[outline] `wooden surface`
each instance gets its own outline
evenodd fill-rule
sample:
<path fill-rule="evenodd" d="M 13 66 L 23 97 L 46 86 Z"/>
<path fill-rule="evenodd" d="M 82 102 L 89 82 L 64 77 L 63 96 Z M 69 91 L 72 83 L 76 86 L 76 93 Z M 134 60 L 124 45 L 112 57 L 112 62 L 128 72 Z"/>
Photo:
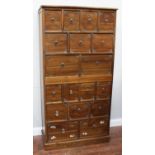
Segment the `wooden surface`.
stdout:
<path fill-rule="evenodd" d="M 80 147 L 76 147 L 72 148 L 55 150 L 50 151 L 46 151 L 43 149 L 43 145 L 41 136 L 34 136 L 33 139 L 33 155 L 121 155 L 122 153 L 122 131 L 121 127 L 114 127 L 110 129 L 111 138 L 110 142 L 101 144 L 89 145 Z"/>

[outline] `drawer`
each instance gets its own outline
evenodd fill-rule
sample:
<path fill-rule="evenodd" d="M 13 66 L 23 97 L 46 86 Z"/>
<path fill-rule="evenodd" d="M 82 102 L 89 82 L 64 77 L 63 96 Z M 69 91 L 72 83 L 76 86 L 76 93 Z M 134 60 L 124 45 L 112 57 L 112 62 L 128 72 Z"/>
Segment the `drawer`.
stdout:
<path fill-rule="evenodd" d="M 67 31 L 79 31 L 79 17 L 80 19 L 79 11 L 73 11 L 65 10 L 64 13 L 64 30 Z"/>
<path fill-rule="evenodd" d="M 89 34 L 70 34 L 70 53 L 89 53 L 91 52 L 90 48 L 91 50 L 91 45 L 90 41 L 91 39 L 91 35 Z"/>
<path fill-rule="evenodd" d="M 80 27 L 81 31 L 96 31 L 97 29 L 97 12 L 93 11 L 81 11 L 80 22 Z"/>
<path fill-rule="evenodd" d="M 77 84 L 64 84 L 63 90 L 64 88 L 63 92 L 65 93 L 63 93 L 64 99 L 64 101 L 78 101 L 79 99 L 79 85 Z"/>
<path fill-rule="evenodd" d="M 81 74 L 83 75 L 98 74 L 112 74 L 113 58 L 113 56 L 111 55 L 84 55 L 82 56 L 81 57 Z"/>
<path fill-rule="evenodd" d="M 111 98 L 112 86 L 111 82 L 99 82 L 101 83 L 97 83 L 96 96 L 96 97 L 98 100 L 101 99 L 110 99 Z"/>
<path fill-rule="evenodd" d="M 71 119 L 86 118 L 88 118 L 90 111 L 90 104 L 92 103 L 88 102 L 77 103 L 79 102 L 75 103 L 70 103 L 69 106 L 69 115 Z"/>
<path fill-rule="evenodd" d="M 108 133 L 108 128 L 104 129 L 106 128 L 92 128 L 90 129 L 84 129 L 80 130 L 80 138 L 86 138 L 100 136 L 104 136 L 108 135 L 109 131 Z"/>
<path fill-rule="evenodd" d="M 50 85 L 45 87 L 46 91 L 45 95 L 46 93 L 46 102 L 59 101 L 61 101 L 62 100 L 61 95 L 61 85 Z"/>
<path fill-rule="evenodd" d="M 63 76 L 74 75 L 78 75 L 79 73 L 79 56 L 73 56 L 66 55 L 62 56 L 46 56 L 45 60 L 46 66 L 45 70 L 46 76 Z"/>
<path fill-rule="evenodd" d="M 60 11 L 54 10 L 56 11 L 45 11 L 45 30 L 50 31 L 61 31 L 62 23 L 61 25 L 62 12 Z"/>
<path fill-rule="evenodd" d="M 53 133 L 48 135 L 48 142 L 53 143 L 58 141 L 62 141 L 60 142 L 65 141 L 73 140 L 78 138 L 78 133 L 74 131 L 70 131 L 72 132 L 58 133 Z"/>
<path fill-rule="evenodd" d="M 101 127 L 108 128 L 109 124 L 109 119 L 106 115 L 106 117 L 97 118 L 93 118 L 88 120 L 84 120 L 80 121 L 80 130 L 85 129 L 93 128 L 97 128 Z"/>
<path fill-rule="evenodd" d="M 70 122 L 60 122 L 52 123 L 48 123 L 47 127 L 48 131 L 48 133 L 65 133 L 69 131 L 74 131 L 78 130 L 78 122 L 76 121 L 72 121 Z"/>
<path fill-rule="evenodd" d="M 95 88 L 95 84 L 93 83 L 83 83 L 79 85 L 79 91 L 80 99 L 83 100 L 93 100 L 94 98 Z"/>
<path fill-rule="evenodd" d="M 104 52 L 108 53 L 112 53 L 113 51 L 113 39 L 114 39 L 112 34 L 94 34 L 92 38 L 92 43 L 93 41 L 92 46 L 93 46 L 92 48 L 92 52 L 95 53 L 104 53 Z"/>
<path fill-rule="evenodd" d="M 67 51 L 67 35 L 65 34 L 45 34 L 44 37 L 44 51 L 47 53 L 51 52 L 54 53 L 59 53 L 57 54 L 62 53 L 66 53 Z"/>
<path fill-rule="evenodd" d="M 105 31 L 114 32 L 115 24 L 115 12 L 111 11 L 100 11 L 99 14 L 99 25 L 98 26 L 100 31 Z"/>
<path fill-rule="evenodd" d="M 68 112 L 67 105 L 63 104 L 50 104 L 46 105 L 46 110 L 47 114 L 46 112 L 47 121 L 63 120 L 67 120 L 67 116 Z"/>
<path fill-rule="evenodd" d="M 91 115 L 94 116 L 100 116 L 109 115 L 110 109 L 110 101 L 108 100 L 99 100 L 101 101 L 96 100 L 96 102 L 95 100 L 91 107 Z"/>

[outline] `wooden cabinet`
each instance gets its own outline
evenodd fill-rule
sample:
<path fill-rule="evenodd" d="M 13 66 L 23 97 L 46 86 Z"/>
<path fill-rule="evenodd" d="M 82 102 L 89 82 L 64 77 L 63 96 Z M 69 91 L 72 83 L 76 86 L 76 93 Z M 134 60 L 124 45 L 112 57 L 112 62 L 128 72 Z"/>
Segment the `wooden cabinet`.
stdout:
<path fill-rule="evenodd" d="M 111 99 L 113 75 L 115 32 L 116 9 L 93 8 L 75 7 L 62 7 L 42 6 L 39 11 L 40 19 L 40 44 L 41 58 L 42 106 L 42 111 L 43 127 L 42 131 L 45 149 L 51 149 L 60 148 L 105 142 L 109 141 L 109 129 L 110 115 Z"/>

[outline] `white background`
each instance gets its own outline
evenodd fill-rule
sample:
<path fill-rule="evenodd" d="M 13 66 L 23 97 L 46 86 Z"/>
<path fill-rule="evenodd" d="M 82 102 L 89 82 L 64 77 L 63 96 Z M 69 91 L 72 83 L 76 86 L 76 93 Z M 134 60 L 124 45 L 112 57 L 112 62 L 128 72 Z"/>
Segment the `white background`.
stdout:
<path fill-rule="evenodd" d="M 34 71 L 34 98 L 33 105 L 34 103 L 33 110 L 33 117 L 34 135 L 36 135 L 40 134 L 41 128 L 41 112 L 40 91 L 40 74 L 39 53 L 39 27 L 38 22 L 39 24 L 38 13 L 38 9 L 39 9 L 41 5 L 59 5 L 76 6 L 80 6 L 101 7 L 105 7 L 118 8 L 117 14 L 116 33 L 116 43 L 115 58 L 114 77 L 113 86 L 112 99 L 111 120 L 111 124 L 112 126 L 117 125 L 121 125 L 122 109 L 121 110 L 122 100 L 122 78 L 121 74 L 122 70 L 121 63 L 122 65 L 122 56 L 121 51 L 122 53 L 121 44 L 121 1 L 119 0 L 92 0 L 86 1 L 80 0 L 76 1 L 70 0 L 59 0 L 55 1 L 47 0 L 36 0 L 34 3 L 33 17 L 34 23 L 33 27 L 34 31 L 34 61 L 33 59 L 34 65 L 33 67 Z"/>
<path fill-rule="evenodd" d="M 13 1 L 0 1 L 0 74 L 0 143 L 0 154 L 5 155 L 33 155 L 33 75 L 33 6 L 31 0 L 27 1 L 15 0 Z M 123 0 L 122 13 L 122 47 L 123 58 L 122 56 L 123 63 L 122 67 L 123 87 L 122 91 L 123 119 L 123 155 L 155 155 L 154 143 L 155 135 L 155 65 L 155 45 L 154 47 L 155 39 L 154 40 L 155 32 L 155 22 L 154 18 L 155 14 L 154 5 L 154 0 Z"/>

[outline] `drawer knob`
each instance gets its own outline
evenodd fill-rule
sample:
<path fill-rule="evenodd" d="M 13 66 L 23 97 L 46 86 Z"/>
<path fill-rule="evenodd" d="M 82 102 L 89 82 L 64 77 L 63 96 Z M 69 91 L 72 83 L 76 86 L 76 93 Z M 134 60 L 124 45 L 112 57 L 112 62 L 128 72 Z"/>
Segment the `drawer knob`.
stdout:
<path fill-rule="evenodd" d="M 101 110 L 102 108 L 102 106 L 99 106 L 98 109 Z"/>
<path fill-rule="evenodd" d="M 101 119 L 100 124 L 104 124 L 104 121 L 102 120 Z"/>
<path fill-rule="evenodd" d="M 59 115 L 59 111 L 55 111 L 55 116 L 58 117 Z"/>
<path fill-rule="evenodd" d="M 82 109 L 80 108 L 76 109 L 79 111 Z"/>
<path fill-rule="evenodd" d="M 82 46 L 83 45 L 83 41 L 81 39 L 79 42 L 79 46 Z"/>
<path fill-rule="evenodd" d="M 96 124 L 93 124 L 94 129 L 96 126 L 97 128 Z"/>
<path fill-rule="evenodd" d="M 53 17 L 52 16 L 51 21 L 55 21 L 55 18 Z"/>
<path fill-rule="evenodd" d="M 110 20 L 107 18 L 105 18 L 104 21 L 107 22 Z"/>
<path fill-rule="evenodd" d="M 70 95 L 74 94 L 73 93 L 72 89 L 71 91 L 70 89 Z"/>
<path fill-rule="evenodd" d="M 69 18 L 71 19 L 69 21 L 71 25 L 73 22 L 73 18 Z"/>
<path fill-rule="evenodd" d="M 90 17 L 88 17 L 88 22 L 91 22 L 92 20 L 92 18 Z"/>
<path fill-rule="evenodd" d="M 55 46 L 59 45 L 58 44 L 58 40 L 55 40 L 54 43 Z"/>
<path fill-rule="evenodd" d="M 105 90 L 104 86 L 102 89 L 103 90 Z"/>
<path fill-rule="evenodd" d="M 51 136 L 51 140 L 57 139 L 56 138 L 56 136 Z"/>
<path fill-rule="evenodd" d="M 51 129 L 56 129 L 56 126 L 50 126 Z"/>
<path fill-rule="evenodd" d="M 55 91 L 52 91 L 52 96 L 53 96 L 57 93 Z"/>
<path fill-rule="evenodd" d="M 70 138 L 74 138 L 75 136 L 75 134 L 70 134 L 69 136 Z"/>
<path fill-rule="evenodd" d="M 104 44 L 106 42 L 103 40 L 102 39 L 101 44 Z"/>
<path fill-rule="evenodd" d="M 62 62 L 61 64 L 60 62 L 60 67 L 62 67 L 63 68 L 65 64 Z"/>
<path fill-rule="evenodd" d="M 96 65 L 100 64 L 100 61 L 96 61 Z"/>
<path fill-rule="evenodd" d="M 83 132 L 83 133 L 81 134 L 85 136 L 89 134 L 87 132 Z"/>
<path fill-rule="evenodd" d="M 65 129 L 63 127 L 62 129 L 62 133 L 65 133 Z"/>

